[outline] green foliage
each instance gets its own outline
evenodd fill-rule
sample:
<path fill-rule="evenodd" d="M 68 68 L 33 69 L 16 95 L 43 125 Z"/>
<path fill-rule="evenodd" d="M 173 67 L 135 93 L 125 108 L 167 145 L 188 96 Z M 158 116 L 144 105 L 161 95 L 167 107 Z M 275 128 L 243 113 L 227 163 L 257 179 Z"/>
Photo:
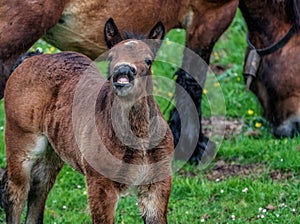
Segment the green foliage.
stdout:
<path fill-rule="evenodd" d="M 211 116 L 210 105 L 206 97 L 209 92 L 215 92 L 214 87 L 222 89 L 226 105 L 226 117 L 231 118 L 241 118 L 245 123 L 242 133 L 233 136 L 223 141 L 215 160 L 224 160 L 229 164 L 240 164 L 244 165 L 253 164 L 263 171 L 254 169 L 252 175 L 230 177 L 225 175 L 222 179 L 209 179 L 207 174 L 213 174 L 212 165 L 204 170 L 194 166 L 186 165 L 180 170 L 174 173 L 172 193 L 170 198 L 168 218 L 169 223 L 179 224 L 190 223 L 300 223 L 299 173 L 300 163 L 300 139 L 275 139 L 270 133 L 268 124 L 262 117 L 262 111 L 255 97 L 250 92 L 246 92 L 241 73 L 245 49 L 246 49 L 245 36 L 246 29 L 240 11 L 229 29 L 220 39 L 214 49 L 211 59 L 213 67 L 217 65 L 222 68 L 217 74 L 217 83 L 205 89 L 204 100 L 202 108 L 205 117 Z M 88 206 L 84 177 L 72 170 L 69 166 L 65 166 L 48 198 L 45 213 L 45 223 L 91 223 Z M 172 30 L 157 55 L 157 59 L 153 66 L 154 80 L 154 91 L 158 102 L 164 114 L 168 119 L 169 101 L 174 97 L 174 82 L 169 81 L 175 79 L 174 74 L 181 64 L 182 46 L 185 34 L 183 30 Z M 136 203 L 136 197 L 133 191 L 129 191 L 119 202 L 116 217 L 116 223 L 142 223 Z M 0 166 L 5 167 L 5 158 L 3 137 L 4 133 L 3 127 L 5 117 L 2 103 L 1 101 L 0 112 Z M 32 49 L 41 48 L 46 52 L 53 53 L 58 51 L 54 48 L 48 45 L 43 41 L 39 41 Z M 274 181 L 268 173 L 275 170 L 282 173 L 283 178 Z M 173 42 L 178 43 L 177 47 L 170 52 L 169 45 Z M 0 210 L 0 222 L 4 220 L 4 212 Z M 102 73 L 105 74 L 106 64 L 100 66 Z M 169 79 L 157 78 L 162 74 Z M 256 135 L 248 134 L 257 132 L 261 134 Z M 284 174 L 290 174 L 285 178 Z"/>

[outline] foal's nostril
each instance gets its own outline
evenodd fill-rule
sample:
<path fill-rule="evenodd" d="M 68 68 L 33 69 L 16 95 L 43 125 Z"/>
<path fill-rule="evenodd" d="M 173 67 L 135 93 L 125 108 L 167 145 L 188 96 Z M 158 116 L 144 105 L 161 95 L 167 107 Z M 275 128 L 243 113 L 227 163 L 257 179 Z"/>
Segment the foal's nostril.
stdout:
<path fill-rule="evenodd" d="M 131 71 L 133 75 L 136 75 L 136 69 L 135 68 L 130 66 Z"/>

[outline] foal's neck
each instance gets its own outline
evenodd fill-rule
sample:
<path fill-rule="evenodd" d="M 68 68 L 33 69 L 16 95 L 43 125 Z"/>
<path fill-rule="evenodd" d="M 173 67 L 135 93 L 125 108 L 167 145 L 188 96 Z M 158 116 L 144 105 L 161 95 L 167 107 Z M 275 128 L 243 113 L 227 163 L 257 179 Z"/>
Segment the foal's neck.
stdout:
<path fill-rule="evenodd" d="M 138 99 L 134 102 L 122 102 L 122 100 L 120 100 L 120 105 L 121 119 L 122 117 L 121 124 L 123 125 L 127 123 L 128 122 L 131 129 L 134 135 L 139 138 L 147 138 L 149 134 L 150 112 L 150 106 L 148 103 L 148 98 L 152 96 L 145 96 L 147 97 L 142 97 Z"/>
<path fill-rule="evenodd" d="M 271 0 L 264 1 L 260 0 L 241 0 L 239 6 L 246 22 L 248 29 L 250 41 L 254 44 L 256 48 L 264 48 L 269 46 L 275 43 L 281 39 L 288 31 L 292 25 L 289 21 L 284 8 L 284 3 L 276 2 L 272 3 Z"/>

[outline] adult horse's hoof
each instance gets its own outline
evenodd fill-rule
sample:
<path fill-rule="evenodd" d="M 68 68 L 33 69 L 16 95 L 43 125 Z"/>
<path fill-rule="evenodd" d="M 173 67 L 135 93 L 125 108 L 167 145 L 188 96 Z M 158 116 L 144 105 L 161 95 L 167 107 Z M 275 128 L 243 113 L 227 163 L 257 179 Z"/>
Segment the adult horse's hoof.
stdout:
<path fill-rule="evenodd" d="M 189 159 L 189 163 L 191 164 L 205 166 L 209 164 L 214 158 L 216 154 L 216 147 L 215 143 L 209 140 L 209 138 L 208 138 L 203 135 L 199 138 L 199 140 L 195 149 L 192 155 Z"/>

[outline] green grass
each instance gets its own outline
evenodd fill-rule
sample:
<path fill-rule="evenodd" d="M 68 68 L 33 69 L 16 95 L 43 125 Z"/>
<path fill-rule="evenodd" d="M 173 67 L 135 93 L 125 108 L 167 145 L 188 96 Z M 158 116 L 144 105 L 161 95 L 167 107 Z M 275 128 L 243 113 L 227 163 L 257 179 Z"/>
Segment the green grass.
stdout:
<path fill-rule="evenodd" d="M 221 37 L 214 49 L 211 60 L 212 64 L 224 67 L 224 71 L 217 74 L 217 78 L 224 95 L 226 106 L 226 118 L 241 118 L 245 123 L 242 133 L 234 135 L 229 139 L 223 140 L 215 161 L 222 160 L 229 164 L 238 164 L 246 166 L 255 163 L 260 170 L 254 169 L 250 175 L 225 176 L 221 179 L 209 179 L 207 174 L 213 174 L 214 161 L 208 168 L 204 169 L 186 164 L 181 170 L 174 173 L 173 186 L 170 200 L 168 217 L 169 223 L 260 223 L 300 223 L 300 184 L 299 180 L 300 160 L 300 138 L 288 139 L 275 139 L 271 134 L 267 123 L 262 117 L 262 111 L 255 97 L 250 92 L 246 92 L 241 73 L 245 48 L 245 28 L 244 23 L 239 12 L 237 16 L 229 30 Z M 84 177 L 73 171 L 67 164 L 60 174 L 57 181 L 48 198 L 45 213 L 45 223 L 91 223 L 88 208 Z M 122 197 L 118 205 L 116 216 L 116 223 L 142 223 L 138 213 L 134 191 L 129 191 L 126 197 Z M 180 57 L 170 64 L 162 62 L 168 57 L 168 46 L 158 54 L 159 61 L 154 64 L 153 71 L 156 75 L 164 74 L 172 80 L 174 72 L 180 64 Z M 172 82 L 158 79 L 155 83 L 155 91 L 160 106 L 163 111 L 167 108 L 167 102 L 174 94 L 174 86 Z M 5 167 L 5 158 L 3 138 L 4 115 L 2 103 L 0 109 L 0 165 Z M 166 37 L 171 41 L 183 43 L 184 31 L 180 30 L 174 30 Z M 206 96 L 209 92 L 214 91 L 211 87 L 205 91 L 202 109 L 205 117 L 209 117 L 211 113 L 209 103 Z M 41 40 L 35 47 L 42 47 L 47 53 L 56 51 Z M 269 176 L 272 171 L 282 172 L 282 178 L 274 180 Z M 4 213 L 0 210 L 0 224 L 4 219 Z M 178 46 L 176 54 L 180 55 L 182 49 Z M 166 101 L 160 96 L 169 96 Z M 261 134 L 252 135 L 252 131 Z M 214 87 L 219 88 L 219 84 Z"/>

